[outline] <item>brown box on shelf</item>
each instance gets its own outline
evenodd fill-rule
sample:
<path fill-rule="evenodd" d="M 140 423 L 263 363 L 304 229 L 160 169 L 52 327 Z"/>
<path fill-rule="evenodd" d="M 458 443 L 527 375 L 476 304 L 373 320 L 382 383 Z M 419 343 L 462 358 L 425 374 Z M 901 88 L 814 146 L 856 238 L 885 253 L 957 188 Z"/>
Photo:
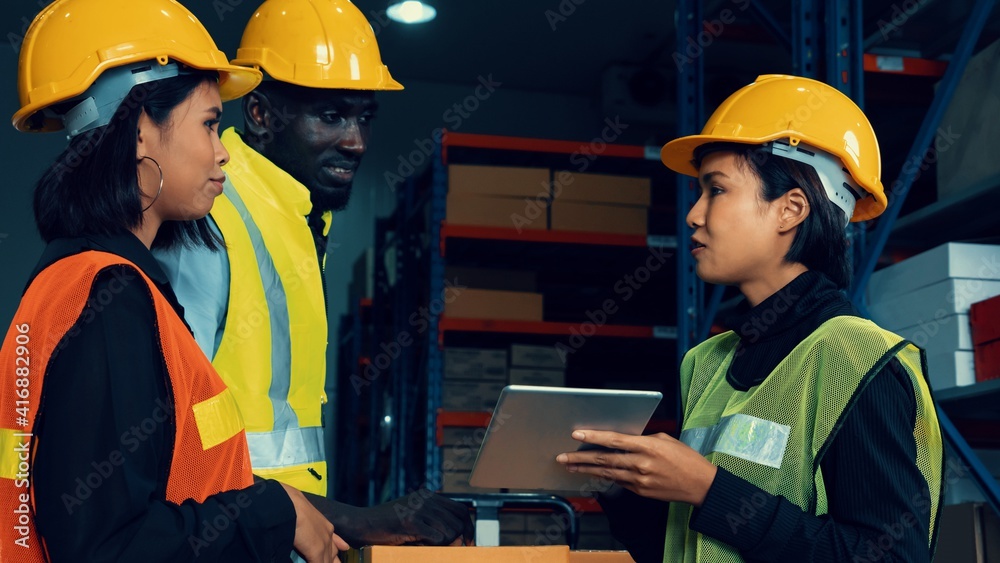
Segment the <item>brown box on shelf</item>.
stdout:
<path fill-rule="evenodd" d="M 570 552 L 569 559 L 569 563 L 635 563 L 631 556 L 627 551 L 587 551 L 579 550 Z"/>
<path fill-rule="evenodd" d="M 506 349 L 490 349 L 455 347 L 445 347 L 443 352 L 444 362 L 444 368 L 443 373 L 444 379 L 481 380 L 490 380 L 507 381 L 507 364 L 508 354 Z"/>
<path fill-rule="evenodd" d="M 478 450 L 463 446 L 445 446 L 441 448 L 442 458 L 442 467 L 445 472 L 470 472 L 474 465 Z"/>
<path fill-rule="evenodd" d="M 619 204 L 649 207 L 651 200 L 650 188 L 651 184 L 650 178 L 645 177 L 623 176 L 562 171 L 555 171 L 553 175 L 553 187 L 552 191 L 553 199 L 563 201 Z"/>
<path fill-rule="evenodd" d="M 442 408 L 447 411 L 492 411 L 496 405 L 496 403 L 503 388 L 506 384 L 505 380 L 445 380 L 442 389 Z"/>
<path fill-rule="evenodd" d="M 541 321 L 543 312 L 543 296 L 538 293 L 475 289 L 467 288 L 457 293 L 451 303 L 445 303 L 444 316 L 452 318 L 464 318 L 508 320 Z"/>
<path fill-rule="evenodd" d="M 510 368 L 509 373 L 509 383 L 512 385 L 525 385 L 540 386 L 561 387 L 565 386 L 565 371 L 561 370 L 554 370 L 527 368 Z"/>
<path fill-rule="evenodd" d="M 448 170 L 449 194 L 507 196 L 534 198 L 538 196 L 548 196 L 549 190 L 550 172 L 548 168 L 536 168 L 450 164 Z"/>
<path fill-rule="evenodd" d="M 358 551 L 351 550 L 344 563 L 467 563 L 471 561 L 478 563 L 569 563 L 569 546 L 561 546 L 522 546 L 475 547 L 459 546 L 438 547 L 422 546 L 367 546 Z"/>
<path fill-rule="evenodd" d="M 555 346 L 541 346 L 515 343 L 510 345 L 510 365 L 513 367 L 519 367 L 549 369 L 565 369 L 565 365 L 563 357 Z"/>
<path fill-rule="evenodd" d="M 450 266 L 445 266 L 445 278 L 457 286 L 465 286 L 480 289 L 486 289 L 531 292 L 537 291 L 537 273 L 533 271 L 500 269 L 496 268 L 481 268 Z"/>
<path fill-rule="evenodd" d="M 935 563 L 1000 563 L 1000 553 L 992 554 L 987 551 L 987 543 L 995 546 L 995 542 L 988 542 L 984 539 L 1000 536 L 1000 526 L 997 519 L 984 514 L 991 509 L 979 503 L 965 503 L 949 506 L 944 506 L 940 517 L 937 547 L 934 559 Z"/>
<path fill-rule="evenodd" d="M 537 208 L 543 204 L 535 200 L 521 197 L 490 196 L 486 195 L 448 194 L 446 201 L 446 222 L 450 224 L 496 227 L 524 230 L 545 230 L 547 226 L 546 210 Z"/>
<path fill-rule="evenodd" d="M 551 204 L 551 230 L 558 230 L 638 235 L 647 235 L 648 207 L 575 202 L 556 199 Z"/>
<path fill-rule="evenodd" d="M 1000 161 L 995 157 L 996 124 L 1000 122 L 1000 98 L 995 93 L 1000 90 L 1000 41 L 996 41 L 976 54 L 970 59 L 941 122 L 933 145 L 936 152 L 937 166 L 938 200 L 942 200 L 959 195 L 977 187 L 984 187 L 991 182 L 1000 181 Z"/>

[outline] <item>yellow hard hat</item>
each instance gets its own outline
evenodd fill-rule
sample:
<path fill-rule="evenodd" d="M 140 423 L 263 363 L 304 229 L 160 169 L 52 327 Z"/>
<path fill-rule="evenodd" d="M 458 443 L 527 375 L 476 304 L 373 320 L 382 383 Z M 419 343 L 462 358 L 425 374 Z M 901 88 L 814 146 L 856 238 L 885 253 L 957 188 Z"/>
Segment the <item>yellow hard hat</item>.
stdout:
<path fill-rule="evenodd" d="M 174 0 L 57 0 L 38 14 L 27 31 L 21 48 L 18 70 L 18 87 L 21 108 L 13 115 L 13 124 L 19 131 L 55 131 L 63 128 L 62 119 L 44 110 L 82 94 L 107 70 L 145 61 L 156 61 L 161 65 L 176 62 L 192 68 L 219 72 L 220 95 L 224 101 L 237 98 L 254 89 L 261 80 L 261 74 L 255 70 L 231 65 L 201 23 L 183 6 Z"/>
<path fill-rule="evenodd" d="M 727 98 L 708 120 L 701 134 L 679 138 L 668 143 L 661 149 L 661 159 L 668 168 L 682 174 L 698 176 L 693 163 L 695 148 L 713 142 L 731 142 L 751 144 L 763 144 L 776 141 L 774 153 L 788 156 L 786 147 L 797 147 L 801 143 L 812 149 L 819 149 L 837 158 L 849 174 L 850 184 L 855 184 L 871 196 L 858 198 L 849 219 L 856 222 L 871 219 L 881 214 L 887 206 L 887 200 L 881 179 L 881 164 L 879 146 L 872 126 L 862 111 L 850 98 L 831 86 L 808 78 L 784 75 L 761 75 L 753 83 L 742 88 Z M 838 185 L 825 186 L 829 195 L 833 188 L 850 187 Z M 812 154 L 802 146 L 803 155 Z"/>
<path fill-rule="evenodd" d="M 404 87 L 392 78 L 382 60 L 372 27 L 360 10 L 347 0 L 266 0 L 252 16 L 245 29 L 237 56 L 232 62 L 237 65 L 259 68 L 276 80 L 311 88 L 371 90 L 400 90 Z"/>

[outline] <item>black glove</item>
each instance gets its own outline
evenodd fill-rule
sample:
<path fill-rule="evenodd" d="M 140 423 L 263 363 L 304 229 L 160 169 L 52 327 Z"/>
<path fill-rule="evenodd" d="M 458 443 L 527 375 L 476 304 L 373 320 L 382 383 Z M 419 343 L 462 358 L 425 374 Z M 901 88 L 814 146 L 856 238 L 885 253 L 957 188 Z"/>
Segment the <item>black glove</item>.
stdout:
<path fill-rule="evenodd" d="M 306 498 L 334 524 L 335 532 L 353 548 L 369 545 L 426 545 L 441 546 L 457 543 L 471 545 L 474 540 L 474 526 L 466 506 L 434 493 L 427 489 L 420 489 L 402 498 L 373 507 L 358 507 L 336 502 L 321 496 L 305 493 Z"/>

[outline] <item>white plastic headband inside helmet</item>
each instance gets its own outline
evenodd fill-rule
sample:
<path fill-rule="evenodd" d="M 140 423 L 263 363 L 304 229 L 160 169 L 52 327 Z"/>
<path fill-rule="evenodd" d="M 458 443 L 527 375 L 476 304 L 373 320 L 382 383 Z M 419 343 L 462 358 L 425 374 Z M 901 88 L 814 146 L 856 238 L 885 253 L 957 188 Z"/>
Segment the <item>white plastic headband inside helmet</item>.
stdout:
<path fill-rule="evenodd" d="M 848 225 L 858 200 L 870 195 L 856 183 L 839 158 L 822 150 L 803 143 L 793 146 L 784 140 L 779 140 L 768 143 L 772 154 L 790 159 L 813 167 L 817 174 L 823 186 L 829 200 L 844 211 Z"/>

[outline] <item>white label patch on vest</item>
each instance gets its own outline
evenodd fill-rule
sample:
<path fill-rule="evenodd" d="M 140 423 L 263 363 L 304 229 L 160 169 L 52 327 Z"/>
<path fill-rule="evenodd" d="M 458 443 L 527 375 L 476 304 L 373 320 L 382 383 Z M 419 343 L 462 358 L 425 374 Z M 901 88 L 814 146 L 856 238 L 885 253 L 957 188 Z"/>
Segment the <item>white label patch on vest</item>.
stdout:
<path fill-rule="evenodd" d="M 689 429 L 681 432 L 680 441 L 704 455 L 714 452 L 722 453 L 774 468 L 779 468 L 789 440 L 790 426 L 781 424 L 741 413 L 723 417 L 715 426 Z"/>

